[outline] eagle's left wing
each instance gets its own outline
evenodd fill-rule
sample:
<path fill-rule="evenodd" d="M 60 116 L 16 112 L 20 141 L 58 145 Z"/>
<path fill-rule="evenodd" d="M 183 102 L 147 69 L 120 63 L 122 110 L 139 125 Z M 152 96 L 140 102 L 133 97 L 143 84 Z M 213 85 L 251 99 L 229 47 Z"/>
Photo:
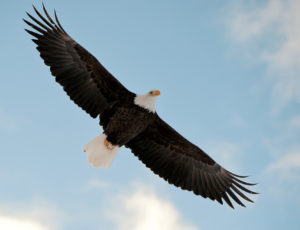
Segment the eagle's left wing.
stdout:
<path fill-rule="evenodd" d="M 248 201 L 253 202 L 249 198 L 242 193 L 241 190 L 251 194 L 256 194 L 242 185 L 255 185 L 243 181 L 238 178 L 243 178 L 243 176 L 239 176 L 232 173 L 223 168 L 218 164 L 203 151 L 199 148 L 188 141 L 162 120 L 156 115 L 156 120 L 147 129 L 132 140 L 126 145 L 142 162 L 156 174 L 163 178 L 170 183 L 185 190 L 193 191 L 197 195 L 216 200 L 222 204 L 224 199 L 228 205 L 233 208 L 232 203 L 229 198 L 228 195 L 241 206 L 245 206 L 236 195 L 236 194 Z"/>

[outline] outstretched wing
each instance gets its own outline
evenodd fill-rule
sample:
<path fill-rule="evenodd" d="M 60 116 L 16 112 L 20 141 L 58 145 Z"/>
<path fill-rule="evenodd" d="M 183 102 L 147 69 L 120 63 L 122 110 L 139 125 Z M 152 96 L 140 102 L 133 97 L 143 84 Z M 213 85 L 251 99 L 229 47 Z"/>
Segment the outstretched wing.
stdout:
<path fill-rule="evenodd" d="M 244 206 L 236 194 L 248 201 L 253 202 L 249 198 L 242 193 L 242 191 L 252 194 L 256 194 L 242 185 L 255 185 L 241 181 L 242 176 L 236 175 L 226 170 L 219 165 L 202 150 L 188 141 L 162 120 L 156 115 L 156 120 L 146 130 L 129 142 L 126 146 L 130 148 L 135 155 L 149 168 L 156 174 L 163 178 L 170 183 L 185 190 L 193 191 L 196 195 L 200 195 L 205 198 L 209 198 L 223 204 L 223 199 L 231 207 L 233 207 L 230 197 L 240 205 Z"/>
<path fill-rule="evenodd" d="M 62 85 L 65 91 L 74 102 L 94 118 L 100 114 L 113 103 L 124 98 L 129 98 L 135 96 L 129 91 L 116 79 L 98 62 L 96 58 L 71 38 L 64 30 L 59 22 L 55 12 L 55 18 L 56 22 L 50 17 L 43 4 L 43 9 L 46 17 L 42 16 L 33 5 L 33 7 L 40 20 L 38 20 L 28 13 L 27 14 L 34 24 L 24 19 L 27 24 L 36 31 L 25 30 L 30 34 L 36 38 L 32 40 L 37 44 L 37 48 L 46 65 L 50 66 L 51 73 L 55 77 L 57 82 Z"/>

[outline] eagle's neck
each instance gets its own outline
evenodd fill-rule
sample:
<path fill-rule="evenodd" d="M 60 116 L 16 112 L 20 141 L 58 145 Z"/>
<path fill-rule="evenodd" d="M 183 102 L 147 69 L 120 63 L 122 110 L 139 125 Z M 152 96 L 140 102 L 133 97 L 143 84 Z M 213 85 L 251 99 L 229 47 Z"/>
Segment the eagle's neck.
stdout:
<path fill-rule="evenodd" d="M 153 113 L 155 113 L 155 102 L 157 97 L 155 96 L 150 95 L 147 93 L 148 94 L 140 95 L 136 95 L 134 99 L 134 104 L 135 104 Z"/>

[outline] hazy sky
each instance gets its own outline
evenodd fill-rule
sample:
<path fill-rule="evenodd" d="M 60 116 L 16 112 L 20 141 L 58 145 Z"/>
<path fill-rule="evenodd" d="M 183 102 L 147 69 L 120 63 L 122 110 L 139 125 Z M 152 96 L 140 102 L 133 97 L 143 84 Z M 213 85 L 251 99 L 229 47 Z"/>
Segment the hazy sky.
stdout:
<path fill-rule="evenodd" d="M 86 229 L 149 230 L 155 229 L 170 230 L 251 229 L 298 229 L 300 222 L 300 89 L 300 0 L 274 0 L 260 1 L 232 0 L 228 1 L 130 0 L 43 1 L 50 13 L 55 8 L 66 31 L 79 43 L 87 49 L 115 76 L 132 92 L 144 93 L 151 89 L 158 89 L 162 92 L 157 102 L 157 112 L 167 122 L 187 138 L 204 150 L 226 169 L 242 175 L 250 175 L 247 181 L 260 183 L 253 189 L 261 194 L 250 197 L 256 200 L 254 204 L 247 203 L 247 209 L 236 206 L 235 210 L 174 187 L 155 175 L 147 168 L 127 149 L 121 149 L 110 169 L 95 169 L 88 164 L 82 147 L 101 132 L 97 119 L 92 119 L 72 102 L 50 74 L 49 68 L 44 65 L 30 37 L 23 29 L 27 27 L 21 19 L 26 17 L 25 10 L 33 14 L 32 3 L 41 10 L 41 1 L 24 0 L 0 1 L 1 36 L 0 69 L 0 137 L 1 149 L 0 172 L 0 229 L 11 230 L 79 230 Z"/>

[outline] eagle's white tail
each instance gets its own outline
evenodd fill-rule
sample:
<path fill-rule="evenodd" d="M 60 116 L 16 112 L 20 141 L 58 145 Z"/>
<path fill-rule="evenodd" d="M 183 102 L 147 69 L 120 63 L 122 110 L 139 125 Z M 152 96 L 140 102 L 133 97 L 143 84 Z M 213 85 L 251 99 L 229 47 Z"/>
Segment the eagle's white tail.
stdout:
<path fill-rule="evenodd" d="M 117 147 L 116 145 L 114 149 L 110 150 L 104 145 L 104 141 L 105 141 L 107 136 L 104 134 L 100 134 L 102 135 L 98 136 L 90 142 L 83 147 L 83 151 L 87 153 L 87 159 L 90 164 L 94 167 L 101 167 L 108 168 L 111 164 L 119 149 L 118 145 Z"/>

